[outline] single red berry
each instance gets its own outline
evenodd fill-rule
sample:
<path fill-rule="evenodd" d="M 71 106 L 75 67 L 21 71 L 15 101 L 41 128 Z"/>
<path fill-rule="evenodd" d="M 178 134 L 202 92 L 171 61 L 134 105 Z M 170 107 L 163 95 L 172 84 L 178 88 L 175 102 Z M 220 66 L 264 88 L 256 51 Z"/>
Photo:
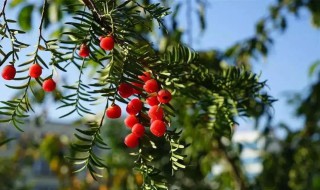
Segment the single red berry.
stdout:
<path fill-rule="evenodd" d="M 134 134 L 132 133 L 128 135 L 125 137 L 124 143 L 125 143 L 127 147 L 132 148 L 134 148 L 138 146 L 139 142 L 139 137 L 138 137 Z"/>
<path fill-rule="evenodd" d="M 56 85 L 55 81 L 51 78 L 46 80 L 45 80 L 42 85 L 44 91 L 49 92 L 53 91 L 54 89 L 55 91 Z"/>
<path fill-rule="evenodd" d="M 79 55 L 80 57 L 84 58 L 89 56 L 90 51 L 89 47 L 85 44 L 83 44 L 80 46 Z"/>
<path fill-rule="evenodd" d="M 132 129 L 132 133 L 136 135 L 136 136 L 140 138 L 141 137 L 143 136 L 145 132 L 145 128 L 142 124 L 138 123 L 134 125 Z"/>
<path fill-rule="evenodd" d="M 163 121 L 159 120 L 156 120 L 151 124 L 150 129 L 151 133 L 158 137 L 160 137 L 164 135 L 166 131 L 166 125 Z"/>
<path fill-rule="evenodd" d="M 143 74 L 138 76 L 138 78 L 145 82 L 151 79 L 151 73 L 149 72 L 143 72 Z"/>
<path fill-rule="evenodd" d="M 131 97 L 129 96 L 133 95 L 133 87 L 130 85 L 126 83 L 121 83 L 118 88 L 118 92 L 121 97 L 126 98 Z"/>
<path fill-rule="evenodd" d="M 115 104 L 111 105 L 108 109 L 107 107 L 106 113 L 107 117 L 113 119 L 119 118 L 121 115 L 121 109 L 118 105 Z"/>
<path fill-rule="evenodd" d="M 132 100 L 128 103 L 126 110 L 130 115 L 135 115 L 141 111 L 143 107 L 143 105 L 142 101 L 136 98 Z"/>
<path fill-rule="evenodd" d="M 129 128 L 132 128 L 135 124 L 139 122 L 139 119 L 134 115 L 131 115 L 127 116 L 127 117 L 124 121 L 125 125 Z"/>
<path fill-rule="evenodd" d="M 159 102 L 157 96 L 152 96 L 150 97 L 149 97 L 146 99 L 146 103 L 151 106 L 154 106 L 159 104 Z"/>
<path fill-rule="evenodd" d="M 163 89 L 159 91 L 157 97 L 158 101 L 165 104 L 170 102 L 171 98 L 172 100 L 172 96 L 171 93 L 167 90 Z"/>
<path fill-rule="evenodd" d="M 149 109 L 148 114 L 151 119 L 158 120 L 162 120 L 164 115 L 163 109 L 160 106 L 156 105 L 154 106 L 153 106 Z"/>
<path fill-rule="evenodd" d="M 144 90 L 149 93 L 157 92 L 159 89 L 159 87 L 158 82 L 154 79 L 149 79 L 151 80 L 146 81 L 143 87 Z"/>
<path fill-rule="evenodd" d="M 105 50 L 109 51 L 113 49 L 114 47 L 114 38 L 112 36 L 108 36 L 103 38 L 100 40 L 100 47 Z"/>
<path fill-rule="evenodd" d="M 37 78 L 41 76 L 40 75 L 42 74 L 42 67 L 38 64 L 33 64 L 29 69 L 29 76 L 33 78 Z"/>
<path fill-rule="evenodd" d="M 12 64 L 5 66 L 2 72 L 2 77 L 6 80 L 10 80 L 14 79 L 14 78 L 16 74 L 16 70 L 14 66 L 15 65 L 10 65 Z"/>
<path fill-rule="evenodd" d="M 136 87 L 142 89 L 143 88 L 143 84 L 139 83 L 133 82 L 131 84 Z M 141 94 L 142 92 L 142 91 L 135 88 L 133 88 L 133 93 L 136 94 Z"/>

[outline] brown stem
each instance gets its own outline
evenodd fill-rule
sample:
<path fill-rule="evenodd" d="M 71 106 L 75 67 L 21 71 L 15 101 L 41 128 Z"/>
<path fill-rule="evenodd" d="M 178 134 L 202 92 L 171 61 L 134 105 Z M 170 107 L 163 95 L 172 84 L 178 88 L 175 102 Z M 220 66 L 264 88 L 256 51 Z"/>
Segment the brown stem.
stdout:
<path fill-rule="evenodd" d="M 94 3 L 95 2 L 93 2 L 90 0 L 83 0 L 83 2 L 90 10 L 96 14 L 97 14 L 97 15 L 101 21 L 101 17 Z"/>
<path fill-rule="evenodd" d="M 108 22 L 104 22 L 104 15 L 101 15 L 97 8 L 95 3 L 91 0 L 82 0 L 82 1 L 85 5 L 85 6 L 89 8 L 89 9 L 93 14 L 95 21 L 105 28 L 108 31 L 112 31 L 112 28 L 109 26 L 105 24 Z"/>
<path fill-rule="evenodd" d="M 3 6 L 2 10 L 0 14 L 0 17 L 4 14 L 6 5 L 7 4 L 7 0 L 5 0 Z"/>
<path fill-rule="evenodd" d="M 8 32 L 10 39 L 12 50 L 12 64 L 14 64 L 16 60 L 15 57 L 18 59 L 18 57 L 16 55 L 16 51 L 14 47 L 14 42 L 16 39 L 15 35 L 12 33 L 11 33 L 9 25 L 7 21 L 6 15 L 5 13 L 5 9 L 7 4 L 7 0 L 5 0 L 3 6 L 3 8 L 0 14 L 0 16 L 4 16 L 3 17 L 5 28 L 5 33 Z M 6 36 L 4 34 L 2 39 Z"/>
<path fill-rule="evenodd" d="M 40 24 L 38 30 L 39 28 L 39 38 L 38 36 L 36 51 L 34 55 L 35 55 L 34 59 L 33 64 L 35 64 L 37 59 L 39 48 L 39 47 L 41 44 L 41 40 L 45 40 L 44 39 L 42 35 L 42 31 L 44 20 L 45 15 L 44 17 L 44 15 L 47 8 L 47 0 L 44 0 L 43 3 L 42 11 L 41 16 Z"/>
<path fill-rule="evenodd" d="M 226 160 L 230 165 L 232 170 L 232 173 L 236 183 L 235 182 L 236 186 L 235 189 L 238 190 L 244 190 L 248 189 L 245 178 L 245 176 L 241 169 L 237 163 L 239 161 L 236 157 L 232 156 L 229 155 L 226 149 L 227 147 L 223 145 L 224 144 L 220 141 L 222 140 L 218 140 L 218 144 L 219 148 Z"/>

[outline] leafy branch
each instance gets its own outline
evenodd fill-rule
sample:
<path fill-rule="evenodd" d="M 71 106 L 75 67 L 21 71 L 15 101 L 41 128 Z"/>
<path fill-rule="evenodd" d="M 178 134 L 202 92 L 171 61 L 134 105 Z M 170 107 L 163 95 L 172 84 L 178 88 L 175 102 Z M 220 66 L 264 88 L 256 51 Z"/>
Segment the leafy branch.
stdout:
<path fill-rule="evenodd" d="M 69 107 L 75 107 L 71 111 L 65 114 L 60 117 L 61 118 L 68 116 L 75 112 L 77 112 L 81 117 L 84 114 L 94 114 L 80 102 L 82 101 L 91 102 L 95 101 L 88 92 L 90 89 L 89 85 L 84 84 L 81 78 L 84 72 L 86 60 L 85 57 L 82 61 L 81 67 L 78 65 L 74 59 L 76 54 L 76 50 L 79 45 L 78 43 L 82 41 L 84 45 L 87 37 L 90 33 L 92 29 L 94 24 L 90 19 L 93 18 L 89 15 L 85 14 L 85 9 L 82 13 L 82 17 L 74 17 L 75 20 L 79 20 L 81 22 L 79 23 L 70 22 L 66 24 L 68 24 L 77 27 L 77 31 L 69 32 L 64 33 L 63 35 L 71 35 L 74 40 L 68 42 L 66 40 L 62 43 L 71 44 L 75 46 L 73 48 L 69 48 L 63 47 L 66 49 L 71 49 L 71 52 L 68 53 L 73 55 L 72 56 L 71 60 L 79 70 L 79 75 L 78 80 L 76 85 L 65 85 L 64 88 L 75 91 L 73 94 L 62 97 L 61 103 L 62 101 L 63 105 L 57 108 L 57 109 Z M 94 54 L 91 53 L 91 57 L 95 60 L 97 60 Z M 92 48 L 95 49 L 95 45 L 91 45 Z M 62 58 L 61 61 L 65 61 Z M 83 35 L 79 35 L 79 33 L 82 34 Z"/>
<path fill-rule="evenodd" d="M 76 165 L 80 165 L 80 168 L 73 172 L 79 172 L 87 168 L 94 179 L 97 180 L 97 177 L 102 177 L 102 175 L 98 172 L 108 167 L 103 163 L 104 161 L 103 159 L 99 158 L 96 152 L 95 147 L 106 150 L 109 149 L 108 145 L 104 142 L 100 134 L 100 129 L 103 123 L 104 117 L 105 116 L 103 116 L 99 125 L 97 122 L 88 122 L 88 124 L 89 128 L 85 130 L 81 129 L 75 129 L 80 133 L 75 135 L 79 142 L 72 144 L 72 149 L 76 151 L 76 153 L 81 155 L 76 155 L 72 157 L 67 157 L 68 159 Z"/>
<path fill-rule="evenodd" d="M 183 163 L 186 156 L 187 155 L 182 155 L 182 151 L 186 148 L 186 146 L 180 143 L 180 138 L 182 131 L 177 132 L 176 130 L 172 131 L 167 131 L 167 133 L 165 135 L 166 140 L 169 142 L 170 146 L 170 159 L 172 166 L 172 176 L 174 173 L 174 171 L 178 171 L 177 170 L 186 168 L 186 165 Z"/>
<path fill-rule="evenodd" d="M 165 179 L 162 175 L 160 175 L 161 172 L 162 171 L 147 163 L 151 163 L 153 161 L 154 157 L 150 155 L 150 154 L 146 152 L 146 153 L 141 149 L 139 149 L 138 153 L 131 153 L 131 155 L 137 157 L 136 161 L 135 162 L 136 167 L 134 168 L 135 170 L 140 172 L 143 176 L 143 183 L 141 188 L 144 189 L 156 190 L 160 189 L 164 189 L 168 190 L 168 185 Z"/>
<path fill-rule="evenodd" d="M 11 141 L 17 139 L 15 138 L 6 138 L 8 139 L 1 140 L 0 143 L 0 147 L 6 144 Z"/>
<path fill-rule="evenodd" d="M 18 59 L 18 55 L 15 53 L 14 44 L 14 40 L 16 40 L 15 36 L 9 31 L 11 31 L 9 26 L 8 21 L 6 17 L 5 10 L 7 4 L 7 0 L 5 0 L 3 6 L 3 8 L 0 14 L 0 18 L 2 15 L 5 23 L 4 24 L 4 31 L 1 32 L 4 34 L 6 34 L 7 30 L 8 31 L 10 39 L 11 39 L 11 45 L 12 51 L 7 54 L 7 56 L 11 54 L 12 56 L 12 63 L 15 63 L 15 55 Z M 4 63 L 6 59 L 4 59 L 1 63 L 0 67 L 3 63 Z M 3 35 L 2 40 L 3 38 L 7 35 Z"/>
<path fill-rule="evenodd" d="M 75 93 L 62 97 L 61 102 L 63 102 L 63 105 L 57 108 L 57 109 L 69 107 L 74 107 L 71 111 L 59 117 L 61 118 L 66 117 L 70 115 L 75 112 L 76 112 L 81 116 L 83 116 L 83 113 L 90 114 L 94 114 L 79 101 L 91 102 L 95 100 L 91 98 L 91 97 L 89 93 L 86 92 L 89 91 L 90 87 L 84 84 L 81 78 L 82 77 L 85 63 L 84 59 L 80 69 L 80 72 L 78 80 L 76 86 L 64 86 L 65 88 L 76 92 L 73 92 Z"/>
<path fill-rule="evenodd" d="M 162 18 L 170 14 L 169 10 L 171 9 L 169 8 L 163 7 L 159 4 L 161 3 L 154 4 L 150 4 L 146 6 L 144 6 L 136 1 L 137 0 L 128 0 L 134 2 L 137 6 L 143 9 L 145 14 L 148 13 L 151 17 L 151 18 L 156 20 L 158 22 L 159 26 L 165 29 L 166 27 L 164 23 L 163 22 Z"/>
<path fill-rule="evenodd" d="M 30 86 L 31 78 L 30 76 L 27 76 L 19 78 L 15 78 L 15 80 L 27 80 L 27 82 L 19 86 L 14 86 L 8 85 L 6 84 L 7 87 L 14 89 L 19 89 L 23 90 L 22 95 L 22 97 L 15 100 L 9 101 L 1 101 L 2 104 L 7 105 L 4 107 L 0 107 L 1 110 L 4 110 L 0 113 L 9 117 L 0 121 L 1 122 L 12 122 L 15 127 L 19 130 L 22 131 L 22 130 L 19 126 L 19 125 L 24 123 L 22 120 L 28 117 L 30 115 L 24 114 L 26 113 L 30 110 L 34 111 L 29 101 L 28 95 L 28 91 Z M 43 40 L 42 33 L 42 29 L 44 18 L 44 14 L 46 10 L 47 4 L 47 0 L 44 0 L 44 1 L 42 9 L 42 14 L 40 22 L 39 31 L 39 36 L 37 42 L 36 51 L 33 53 L 28 56 L 34 55 L 33 59 L 30 60 L 19 65 L 19 67 L 22 67 L 31 63 L 35 64 L 38 61 L 43 62 L 46 67 L 46 65 L 44 62 L 38 54 L 39 48 L 41 41 L 42 38 Z M 17 72 L 24 72 L 28 70 L 28 68 L 20 70 Z M 3 15 L 5 15 L 4 12 Z"/>
<path fill-rule="evenodd" d="M 9 53 L 4 53 L 0 48 L 0 52 L 4 57 L 0 63 L 0 66 L 4 64 L 9 57 L 10 56 L 12 57 L 12 61 L 11 64 L 14 64 L 19 58 L 18 54 L 19 50 L 19 49 L 28 47 L 30 45 L 21 42 L 16 38 L 16 34 L 24 34 L 25 32 L 21 30 L 15 29 L 11 29 L 9 25 L 9 23 L 16 23 L 16 21 L 15 20 L 7 19 L 5 11 L 7 4 L 7 0 L 5 0 L 3 6 L 2 11 L 1 9 L 0 17 L 3 17 L 4 23 L 5 24 L 1 24 L 1 29 L 0 33 L 2 36 L 1 40 L 3 40 L 5 38 L 9 38 L 11 45 L 11 51 L 7 52 Z M 1 48 L 1 44 L 0 46 Z"/>

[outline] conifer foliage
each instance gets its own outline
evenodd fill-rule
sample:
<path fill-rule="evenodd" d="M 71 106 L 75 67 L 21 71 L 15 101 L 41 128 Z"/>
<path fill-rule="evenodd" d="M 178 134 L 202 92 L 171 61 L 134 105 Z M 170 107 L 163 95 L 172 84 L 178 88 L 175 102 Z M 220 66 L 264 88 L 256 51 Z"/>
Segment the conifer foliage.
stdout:
<path fill-rule="evenodd" d="M 3 79 L 19 81 L 18 85 L 12 85 L 6 82 L 7 87 L 22 92 L 20 97 L 7 101 L 3 101 L 0 108 L 1 122 L 6 123 L 12 123 L 18 130 L 23 131 L 23 123 L 33 109 L 30 97 L 34 95 L 34 90 L 30 82 L 35 81 L 47 93 L 58 93 L 60 86 L 53 76 L 55 72 L 62 74 L 72 72 L 69 68 L 77 68 L 78 78 L 73 84 L 63 86 L 60 109 L 63 111 L 62 118 L 75 114 L 81 116 L 96 114 L 92 110 L 92 105 L 103 102 L 104 107 L 102 119 L 87 122 L 87 129 L 78 128 L 75 136 L 78 140 L 72 147 L 78 153 L 68 158 L 77 166 L 77 172 L 87 168 L 94 179 L 102 177 L 102 170 L 107 169 L 103 159 L 99 157 L 97 149 L 104 150 L 110 149 L 101 135 L 102 127 L 106 120 L 117 119 L 124 115 L 128 115 L 124 121 L 125 125 L 132 131 L 122 140 L 127 148 L 132 148 L 132 156 L 136 157 L 135 170 L 141 172 L 143 179 L 142 189 L 168 189 L 167 176 L 160 164 L 155 161 L 165 157 L 170 163 L 172 172 L 187 167 L 183 150 L 187 147 L 180 139 L 182 131 L 177 129 L 172 125 L 175 115 L 180 110 L 175 110 L 173 104 L 181 98 L 187 98 L 189 104 L 200 107 L 203 113 L 198 116 L 199 122 L 207 123 L 207 128 L 217 135 L 227 135 L 230 139 L 235 122 L 233 118 L 239 115 L 246 115 L 250 108 L 249 103 L 253 101 L 269 105 L 272 101 L 268 95 L 262 93 L 265 82 L 259 82 L 257 76 L 240 68 L 230 66 L 225 71 L 217 72 L 199 62 L 198 53 L 183 45 L 169 48 L 167 52 L 160 53 L 146 36 L 136 31 L 138 25 L 151 31 L 150 22 L 156 22 L 158 26 L 164 29 L 163 18 L 169 14 L 169 9 L 158 3 L 144 5 L 134 0 L 119 1 L 109 0 L 102 1 L 92 0 L 83 0 L 81 4 L 71 4 L 64 9 L 72 15 L 72 20 L 66 23 L 69 30 L 64 31 L 59 39 L 47 39 L 43 34 L 43 24 L 49 1 L 43 0 L 42 15 L 39 25 L 38 41 L 33 52 L 27 55 L 31 58 L 27 61 L 19 59 L 20 51 L 30 46 L 22 41 L 25 31 L 11 28 L 16 21 L 8 19 L 6 15 L 7 0 L 5 0 L 0 14 L 1 18 L 0 28 L 1 40 L 8 38 L 11 42 L 11 48 L 7 53 L 0 48 L 2 72 Z M 94 79 L 87 83 L 84 77 L 88 75 L 88 67 L 94 67 L 96 74 Z M 46 60 L 41 57 L 41 52 L 48 52 L 51 56 L 51 60 Z M 158 155 L 156 149 L 168 149 L 167 155 Z M 50 71 L 50 75 L 43 75 L 44 70 Z M 126 109 L 121 108 L 122 104 L 126 105 Z"/>

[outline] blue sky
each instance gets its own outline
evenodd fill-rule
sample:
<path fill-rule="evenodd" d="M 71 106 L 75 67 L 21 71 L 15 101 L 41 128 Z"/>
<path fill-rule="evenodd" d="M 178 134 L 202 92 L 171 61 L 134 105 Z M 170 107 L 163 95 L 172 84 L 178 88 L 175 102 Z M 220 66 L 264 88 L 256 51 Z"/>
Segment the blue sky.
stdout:
<path fill-rule="evenodd" d="M 299 128 L 302 124 L 302 120 L 292 118 L 293 111 L 292 107 L 287 106 L 286 101 L 288 96 L 283 93 L 288 92 L 307 92 L 308 86 L 313 79 L 308 77 L 308 71 L 310 64 L 320 58 L 319 50 L 320 48 L 320 32 L 312 27 L 310 21 L 310 16 L 307 11 L 303 11 L 299 19 L 292 16 L 289 17 L 288 29 L 284 34 L 278 33 L 274 33 L 275 43 L 267 59 L 262 59 L 254 63 L 253 67 L 255 72 L 262 73 L 261 80 L 268 80 L 269 92 L 273 97 L 280 100 L 274 104 L 274 123 L 281 121 L 289 123 L 292 128 Z M 196 18 L 193 18 L 194 27 L 193 28 L 193 42 L 192 47 L 197 50 L 204 50 L 213 48 L 217 48 L 223 50 L 236 42 L 254 34 L 255 29 L 254 25 L 259 19 L 267 14 L 268 7 L 273 1 L 269 0 L 265 1 L 257 0 L 207 0 L 210 4 L 207 8 L 207 28 L 204 33 L 200 33 L 198 29 Z M 180 17 L 181 21 L 180 28 L 186 28 L 187 24 L 185 18 L 186 13 L 182 12 Z M 15 18 L 16 11 L 8 11 L 8 17 Z M 241 128 L 245 129 L 251 124 L 241 123 Z M 27 41 L 34 43 L 35 37 L 32 37 L 33 33 Z M 0 82 L 0 88 L 5 89 L 3 82 Z M 56 106 L 50 109 L 53 111 Z"/>
<path fill-rule="evenodd" d="M 268 91 L 272 96 L 278 100 L 274 105 L 274 123 L 283 122 L 288 123 L 294 129 L 298 128 L 302 126 L 302 119 L 293 118 L 294 107 L 287 105 L 288 93 L 297 92 L 302 92 L 306 93 L 308 90 L 308 85 L 315 79 L 308 76 L 308 71 L 311 64 L 320 58 L 320 31 L 312 27 L 309 13 L 305 10 L 302 10 L 299 19 L 291 15 L 288 21 L 288 30 L 284 33 L 274 33 L 275 42 L 271 49 L 269 56 L 265 59 L 254 62 L 253 68 L 256 73 L 261 73 L 261 80 L 266 80 L 269 87 Z M 255 33 L 255 28 L 254 24 L 261 18 L 267 15 L 269 7 L 273 1 L 247 0 L 209 0 L 210 5 L 207 8 L 207 30 L 202 34 L 198 31 L 196 26 L 193 30 L 194 35 L 193 46 L 196 49 L 208 49 L 213 48 L 224 49 L 229 47 L 236 42 L 251 36 Z M 240 128 L 246 129 L 248 124 L 241 122 L 242 126 Z M 181 27 L 185 27 L 187 23 L 185 21 Z M 193 18 L 194 24 L 197 18 Z"/>

